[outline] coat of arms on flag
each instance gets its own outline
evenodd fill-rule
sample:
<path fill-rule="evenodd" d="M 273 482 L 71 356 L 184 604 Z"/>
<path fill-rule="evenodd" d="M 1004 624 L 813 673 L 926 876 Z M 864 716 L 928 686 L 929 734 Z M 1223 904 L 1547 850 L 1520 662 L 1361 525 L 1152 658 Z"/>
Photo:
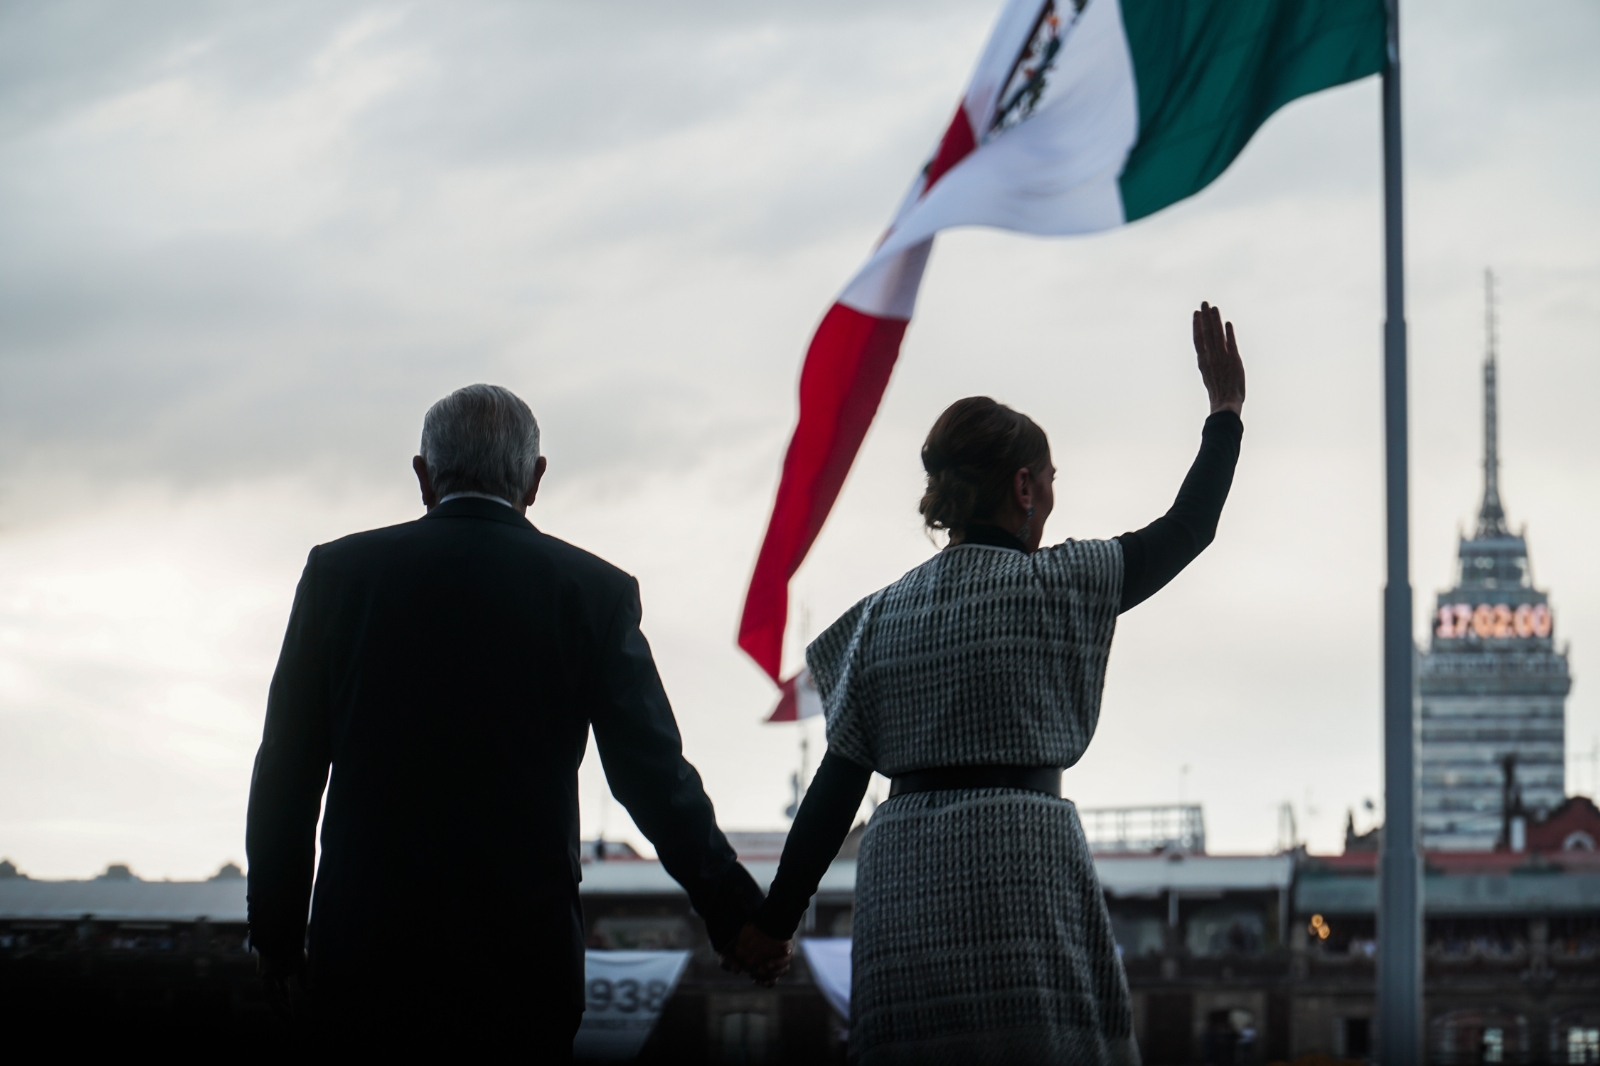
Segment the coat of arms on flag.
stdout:
<path fill-rule="evenodd" d="M 1089 0 L 1072 0 L 1072 12 L 1065 30 L 1053 0 L 1047 0 L 1040 8 L 1034 29 L 1018 53 L 997 100 L 997 105 L 983 138 L 985 142 L 1031 115 L 1040 101 L 1047 86 L 1050 73 L 1061 49 L 1063 34 L 1069 32 Z"/>

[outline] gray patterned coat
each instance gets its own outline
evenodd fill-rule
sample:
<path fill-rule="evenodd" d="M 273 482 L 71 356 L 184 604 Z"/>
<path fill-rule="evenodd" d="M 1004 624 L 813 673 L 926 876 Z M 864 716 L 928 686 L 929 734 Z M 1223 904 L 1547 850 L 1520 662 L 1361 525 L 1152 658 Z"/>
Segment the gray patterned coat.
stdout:
<path fill-rule="evenodd" d="M 1129 998 L 1104 899 L 1072 802 L 1015 788 L 903 793 L 876 808 L 859 855 L 853 949 L 852 1050 L 865 1066 L 893 1063 L 1137 1063 Z M 978 544 L 953 546 L 853 607 L 807 649 L 807 663 L 823 697 L 830 751 L 887 776 L 924 768 L 985 764 L 1071 767 L 1093 737 L 1121 592 L 1123 560 L 1117 541 L 1069 541 L 1031 554 Z"/>

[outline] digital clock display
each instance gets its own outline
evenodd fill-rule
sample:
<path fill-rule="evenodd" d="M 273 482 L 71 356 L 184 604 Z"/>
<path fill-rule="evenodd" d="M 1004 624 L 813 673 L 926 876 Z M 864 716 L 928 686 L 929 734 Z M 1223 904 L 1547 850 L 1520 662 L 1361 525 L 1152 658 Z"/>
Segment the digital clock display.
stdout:
<path fill-rule="evenodd" d="M 1552 630 L 1552 616 L 1547 604 L 1519 605 L 1514 608 L 1505 604 L 1477 604 L 1457 603 L 1439 606 L 1435 635 L 1440 638 L 1508 639 L 1513 638 L 1548 637 Z"/>

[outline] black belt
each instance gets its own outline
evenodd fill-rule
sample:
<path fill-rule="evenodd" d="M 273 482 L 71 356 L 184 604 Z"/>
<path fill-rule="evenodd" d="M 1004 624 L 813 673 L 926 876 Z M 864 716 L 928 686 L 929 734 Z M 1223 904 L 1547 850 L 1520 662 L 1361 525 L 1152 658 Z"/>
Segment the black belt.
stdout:
<path fill-rule="evenodd" d="M 997 766 L 956 766 L 917 770 L 893 776 L 888 794 L 892 797 L 903 793 L 985 788 L 1011 788 L 1040 792 L 1059 797 L 1061 793 L 1061 769 L 1053 767 Z"/>

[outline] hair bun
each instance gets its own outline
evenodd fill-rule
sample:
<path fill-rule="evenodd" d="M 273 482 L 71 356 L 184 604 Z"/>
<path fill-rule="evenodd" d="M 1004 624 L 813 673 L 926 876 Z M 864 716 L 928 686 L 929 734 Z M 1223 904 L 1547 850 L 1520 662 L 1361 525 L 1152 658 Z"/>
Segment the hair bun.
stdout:
<path fill-rule="evenodd" d="M 1028 417 L 985 396 L 958 399 L 938 417 L 920 452 L 927 477 L 926 488 L 918 507 L 928 529 L 960 529 L 971 523 L 988 520 L 1002 508 L 1015 471 L 1024 468 L 1036 473 L 1049 459 L 1049 443 L 1042 429 Z"/>

